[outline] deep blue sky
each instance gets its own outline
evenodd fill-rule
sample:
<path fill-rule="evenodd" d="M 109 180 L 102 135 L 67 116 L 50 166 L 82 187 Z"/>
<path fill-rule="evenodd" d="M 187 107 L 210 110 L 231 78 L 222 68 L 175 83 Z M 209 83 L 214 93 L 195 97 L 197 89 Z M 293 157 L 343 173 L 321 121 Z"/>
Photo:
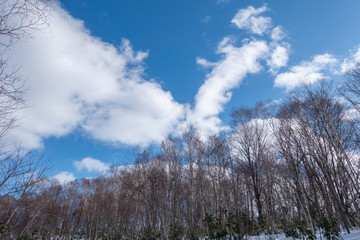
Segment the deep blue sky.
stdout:
<path fill-rule="evenodd" d="M 246 33 L 235 28 L 230 22 L 239 9 L 250 6 L 259 7 L 265 4 L 271 9 L 265 15 L 271 17 L 275 25 L 281 25 L 287 32 L 291 47 L 290 66 L 310 58 L 314 55 L 326 52 L 342 57 L 348 57 L 348 50 L 360 44 L 359 18 L 360 2 L 355 0 L 343 1 L 330 0 L 310 1 L 240 1 L 232 0 L 219 3 L 215 0 L 177 1 L 158 0 L 154 1 L 113 1 L 109 0 L 101 1 L 61 0 L 61 5 L 73 16 L 84 21 L 86 28 L 90 30 L 92 35 L 115 45 L 119 45 L 123 37 L 129 39 L 136 50 L 149 51 L 149 56 L 146 60 L 147 67 L 146 72 L 149 78 L 153 78 L 162 83 L 163 88 L 170 91 L 176 100 L 182 103 L 192 102 L 197 91 L 203 82 L 205 71 L 196 65 L 195 58 L 199 56 L 213 61 L 220 57 L 214 53 L 218 44 L 224 36 L 234 35 L 240 39 L 248 37 Z M 233 97 L 235 105 L 254 105 L 257 101 L 272 99 L 281 95 L 281 91 L 270 89 L 273 84 L 271 77 L 258 75 L 251 79 L 246 79 L 243 84 L 247 85 L 247 89 L 237 89 Z M 259 84 L 265 84 L 270 88 L 265 88 L 259 93 L 249 89 L 256 89 Z M 209 22 L 203 21 L 210 16 Z"/>
<path fill-rule="evenodd" d="M 333 0 L 303 1 L 290 1 L 286 0 L 268 1 L 211 0 L 181 1 L 158 0 L 154 1 L 138 0 L 127 1 L 99 0 L 94 1 L 72 0 L 60 0 L 59 6 L 55 7 L 58 18 L 49 22 L 53 33 L 52 41 L 35 37 L 36 46 L 49 44 L 49 49 L 57 49 L 60 57 L 54 60 L 54 65 L 49 65 L 47 74 L 40 85 L 29 75 L 29 85 L 40 86 L 52 81 L 52 72 L 58 61 L 61 66 L 68 61 L 73 64 L 59 70 L 60 74 L 53 72 L 56 77 L 64 73 L 64 79 L 77 79 L 82 78 L 79 84 L 87 84 L 86 66 L 81 70 L 82 59 L 89 60 L 99 76 L 88 82 L 102 81 L 101 76 L 107 76 L 105 71 L 116 72 L 106 60 L 97 62 L 97 54 L 105 59 L 116 59 L 111 52 L 112 47 L 121 48 L 126 38 L 134 52 L 146 52 L 147 56 L 138 61 L 126 57 L 128 64 L 127 69 L 143 69 L 135 75 L 152 84 L 150 88 L 161 85 L 159 94 L 165 97 L 171 106 L 155 116 L 161 118 L 177 111 L 179 116 L 162 132 L 163 136 L 176 133 L 171 124 L 178 126 L 186 122 L 199 123 L 209 116 L 220 119 L 222 123 L 215 126 L 217 130 L 227 125 L 227 117 L 232 107 L 241 106 L 253 106 L 259 101 L 277 100 L 286 98 L 287 94 L 298 86 L 293 82 L 302 81 L 314 82 L 331 76 L 341 78 L 344 70 L 353 60 L 360 60 L 360 51 L 357 56 L 360 42 L 360 2 L 356 0 L 338 1 Z M 82 119 L 67 119 L 59 123 L 59 131 L 47 130 L 46 126 L 49 122 L 43 121 L 36 131 L 30 126 L 35 126 L 33 122 L 20 129 L 17 134 L 21 137 L 26 132 L 34 133 L 39 143 L 32 146 L 39 149 L 52 159 L 55 174 L 66 171 L 63 176 L 80 178 L 99 175 L 97 171 L 88 166 L 93 164 L 94 168 L 114 164 L 129 164 L 132 160 L 131 152 L 133 148 L 159 142 L 159 136 L 148 135 L 144 141 L 114 135 L 108 139 L 105 134 L 107 130 L 101 130 L 108 122 L 100 122 L 110 117 L 100 114 L 110 112 L 119 106 L 122 110 L 117 121 L 122 124 L 121 118 L 130 108 L 132 116 L 137 116 L 137 109 L 149 109 L 144 105 L 148 100 L 136 105 L 130 96 L 138 94 L 138 84 L 128 95 L 123 92 L 125 97 L 112 102 L 116 95 L 95 100 L 81 91 L 75 91 L 76 87 L 65 88 L 64 92 L 71 90 L 69 103 L 83 104 L 80 110 L 68 109 L 63 111 L 57 101 L 53 106 L 51 101 L 38 110 L 40 114 L 55 108 L 60 118 L 75 111 Z M 249 43 L 263 41 L 268 49 L 261 52 L 257 59 L 260 68 L 252 73 L 247 70 L 245 77 L 238 77 L 236 84 L 227 84 L 225 92 L 231 92 L 233 96 L 212 114 L 210 110 L 200 106 L 200 99 L 211 100 L 209 93 L 225 74 L 238 66 L 228 67 L 234 59 L 230 55 Z M 269 62 L 276 47 L 282 47 L 281 59 L 288 59 L 271 72 Z M 264 31 L 256 33 L 250 20 L 269 22 Z M 249 18 L 238 24 L 234 20 L 242 10 L 244 14 L 252 11 Z M 220 43 L 227 37 L 231 37 L 231 41 L 224 45 L 232 47 L 231 52 L 224 53 Z M 276 41 L 270 36 L 276 27 L 282 30 L 282 37 Z M 30 44 L 18 48 L 32 60 Z M 197 57 L 216 64 L 206 68 L 197 63 Z M 219 76 L 216 72 L 216 67 L 226 63 L 229 60 Z M 203 89 L 201 95 L 199 90 L 206 82 L 212 82 L 216 84 Z M 132 133 L 125 122 L 124 128 L 119 127 L 120 131 Z M 96 162 L 79 162 L 85 158 L 97 160 Z M 40 58 L 46 62 L 47 55 L 40 52 Z M 66 29 L 78 24 L 79 28 L 67 31 Z M 83 45 L 85 50 L 71 54 Z M 71 85 L 73 81 L 67 80 L 63 85 Z M 91 44 L 102 47 L 95 51 Z M 76 30 L 83 33 L 78 39 Z M 242 52 L 236 57 L 240 58 L 246 54 Z M 239 66 L 240 68 L 248 61 L 244 60 Z M 92 115 L 91 111 L 96 111 L 96 118 Z M 71 41 L 80 44 L 72 46 Z M 21 62 L 25 69 L 27 62 Z M 82 39 L 90 39 L 81 44 Z M 100 52 L 109 46 L 105 53 Z M 93 118 L 96 119 L 95 123 L 89 121 Z M 29 95 L 28 99 L 36 98 Z M 155 89 L 149 95 L 155 94 Z M 50 123 L 49 128 L 55 128 Z"/>

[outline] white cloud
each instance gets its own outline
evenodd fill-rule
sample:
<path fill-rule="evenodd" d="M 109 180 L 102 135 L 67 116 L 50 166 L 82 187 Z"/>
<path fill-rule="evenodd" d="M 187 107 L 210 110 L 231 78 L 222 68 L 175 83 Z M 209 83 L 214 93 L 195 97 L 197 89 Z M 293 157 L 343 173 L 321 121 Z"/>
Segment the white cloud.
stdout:
<path fill-rule="evenodd" d="M 266 35 L 268 35 L 272 41 L 268 44 L 270 48 L 268 57 L 267 58 L 267 64 L 270 68 L 269 70 L 272 74 L 276 74 L 280 68 L 286 66 L 288 62 L 289 58 L 290 44 L 286 42 L 281 42 L 286 36 L 285 32 L 281 26 L 276 27 L 271 29 L 271 18 L 267 17 L 259 16 L 261 14 L 270 9 L 265 5 L 259 8 L 255 8 L 251 6 L 245 9 L 240 9 L 231 22 L 241 29 L 246 29 L 255 34 L 263 35 L 266 32 Z M 206 65 L 206 61 L 202 65 Z M 265 31 L 270 29 L 271 31 Z"/>
<path fill-rule="evenodd" d="M 58 6 L 55 6 L 48 19 L 51 32 L 37 31 L 31 40 L 16 44 L 13 49 L 11 60 L 15 65 L 22 65 L 19 73 L 25 80 L 28 90 L 25 97 L 31 107 L 18 112 L 22 117 L 20 126 L 12 131 L 12 141 L 20 141 L 24 147 L 32 148 L 41 146 L 44 138 L 51 136 L 62 137 L 77 129 L 95 138 L 106 142 L 132 144 L 146 144 L 159 141 L 173 131 L 184 117 L 184 106 L 176 102 L 169 92 L 164 91 L 157 82 L 143 80 L 143 62 L 148 52 L 136 52 L 132 49 L 128 40 L 124 40 L 118 48 L 90 35 L 89 31 L 84 27 L 83 22 L 72 17 Z"/>
<path fill-rule="evenodd" d="M 258 16 L 269 9 L 265 5 L 259 8 L 255 8 L 251 6 L 245 9 L 240 9 L 231 22 L 241 29 L 245 29 L 255 34 L 262 35 L 267 29 L 271 27 L 271 18 Z"/>
<path fill-rule="evenodd" d="M 57 5 L 48 20 L 52 32 L 35 32 L 32 40 L 15 45 L 12 54 L 12 61 L 22 67 L 19 73 L 24 78 L 29 89 L 25 97 L 31 107 L 19 112 L 22 117 L 20 126 L 11 132 L 12 141 L 21 142 L 22 146 L 29 148 L 36 148 L 42 146 L 43 139 L 52 136 L 61 137 L 78 130 L 95 139 L 116 144 L 121 143 L 132 145 L 146 145 L 153 142 L 160 142 L 168 134 L 177 133 L 181 126 L 187 121 L 201 127 L 207 133 L 217 133 L 221 128 L 221 120 L 217 117 L 231 97 L 231 89 L 238 86 L 246 74 L 258 72 L 261 68 L 258 60 L 267 55 L 268 47 L 265 41 L 254 40 L 239 47 L 234 47 L 228 37 L 218 46 L 218 53 L 224 55 L 220 61 L 213 63 L 199 57 L 196 62 L 204 67 L 212 68 L 195 98 L 196 105 L 190 111 L 188 105 L 180 104 L 173 99 L 171 93 L 164 91 L 157 82 L 143 80 L 143 62 L 149 53 L 133 51 L 128 40 L 124 40 L 118 48 L 90 35 L 89 31 L 85 28 L 82 21 L 75 19 Z M 260 17 L 255 17 L 267 8 L 263 7 L 250 14 L 251 27 L 257 30 Z"/>
<path fill-rule="evenodd" d="M 299 65 L 291 67 L 290 71 L 277 75 L 274 81 L 274 86 L 286 88 L 287 91 L 291 90 L 303 84 L 309 84 L 314 83 L 320 80 L 328 78 L 324 73 L 320 72 L 326 69 L 330 66 L 337 63 L 337 59 L 332 56 L 333 55 L 327 54 L 323 54 L 321 55 L 317 55 L 313 57 L 311 61 L 307 61 L 303 62 Z"/>
<path fill-rule="evenodd" d="M 79 161 L 75 161 L 74 164 L 75 168 L 79 171 L 83 170 L 87 170 L 89 172 L 96 172 L 104 174 L 105 173 L 110 169 L 110 165 L 106 164 L 99 160 L 91 158 L 92 157 L 87 157 Z"/>
<path fill-rule="evenodd" d="M 196 58 L 196 62 L 200 65 L 206 68 L 211 68 L 211 72 L 207 75 L 204 83 L 200 88 L 195 98 L 195 106 L 187 114 L 187 120 L 207 135 L 212 134 L 216 134 L 222 130 L 227 129 L 222 123 L 218 116 L 223 110 L 225 105 L 231 98 L 233 89 L 238 87 L 247 74 L 257 73 L 262 69 L 261 60 L 265 60 L 270 72 L 276 74 L 280 68 L 286 66 L 289 60 L 290 44 L 282 40 L 287 36 L 281 26 L 277 26 L 271 31 L 265 31 L 271 27 L 271 18 L 258 16 L 269 9 L 265 5 L 260 8 L 255 8 L 251 6 L 245 9 L 240 9 L 232 21 L 235 25 L 242 29 L 246 29 L 253 33 L 261 35 L 265 32 L 270 35 L 270 41 L 258 40 L 254 38 L 251 40 L 244 40 L 241 47 L 234 46 L 235 39 L 229 37 L 225 37 L 218 47 L 217 53 L 222 55 L 222 59 L 217 62 L 210 62 L 202 58 Z"/>
<path fill-rule="evenodd" d="M 210 62 L 205 59 L 200 57 L 196 57 L 196 63 L 200 65 L 205 68 L 213 67 L 216 66 L 216 63 Z"/>
<path fill-rule="evenodd" d="M 286 35 L 283 29 L 281 28 L 283 27 L 278 26 L 274 28 L 271 33 L 271 39 L 274 41 L 279 41 L 284 39 Z"/>
<path fill-rule="evenodd" d="M 264 118 L 266 119 L 258 118 L 254 118 L 247 122 L 242 123 L 235 127 L 236 131 L 230 135 L 230 143 L 233 147 L 232 146 L 231 153 L 236 157 L 242 154 L 239 150 L 244 146 L 242 142 L 250 136 L 254 139 L 260 140 L 262 144 L 269 146 L 276 146 L 276 138 L 274 134 L 274 130 L 279 126 L 279 120 L 276 118 Z"/>
<path fill-rule="evenodd" d="M 290 47 L 289 44 L 285 43 L 282 45 L 276 45 L 272 50 L 268 60 L 267 59 L 267 64 L 270 68 L 270 70 L 269 71 L 274 74 L 276 74 L 280 68 L 286 66 L 288 62 L 289 58 L 289 51 Z"/>
<path fill-rule="evenodd" d="M 355 53 L 352 53 L 350 58 L 345 58 L 342 63 L 341 66 L 341 73 L 344 74 L 351 70 L 351 69 L 355 67 L 355 64 L 360 62 L 360 46 L 356 51 Z"/>
<path fill-rule="evenodd" d="M 205 133 L 214 134 L 218 133 L 221 129 L 221 121 L 218 117 L 218 114 L 223 111 L 224 106 L 230 99 L 232 94 L 231 90 L 239 85 L 246 75 L 250 73 L 255 73 L 261 71 L 261 65 L 259 64 L 259 60 L 265 57 L 268 51 L 268 47 L 265 41 L 255 40 L 247 43 L 240 47 L 235 47 L 231 42 L 231 38 L 226 38 L 218 45 L 218 53 L 223 55 L 223 57 L 220 61 L 216 63 L 211 72 L 207 74 L 205 82 L 200 88 L 195 98 L 196 103 L 194 109 L 188 113 L 188 117 L 187 120 L 195 125 Z"/>
<path fill-rule="evenodd" d="M 73 173 L 67 172 L 68 171 L 64 171 L 62 172 L 61 172 L 54 176 L 53 178 L 57 180 L 60 184 L 64 184 L 68 182 L 74 181 L 76 179 Z"/>
<path fill-rule="evenodd" d="M 12 141 L 20 141 L 24 147 L 35 148 L 41 146 L 44 138 L 52 136 L 61 137 L 77 130 L 95 139 L 116 144 L 121 143 L 132 145 L 145 145 L 163 140 L 168 134 L 177 133 L 181 127 L 188 122 L 193 124 L 206 134 L 215 134 L 225 128 L 218 116 L 223 110 L 225 105 L 230 99 L 234 88 L 238 87 L 247 74 L 259 72 L 262 68 L 259 60 L 265 60 L 273 73 L 288 63 L 289 44 L 280 42 L 284 37 L 284 33 L 280 26 L 266 32 L 271 35 L 272 43 L 254 39 L 243 43 L 242 47 L 237 47 L 232 39 L 227 37 L 219 44 L 217 52 L 223 57 L 217 62 L 210 62 L 202 58 L 197 58 L 195 62 L 204 67 L 210 68 L 210 72 L 195 97 L 195 105 L 192 109 L 188 105 L 175 102 L 170 92 L 165 92 L 157 82 L 144 80 L 144 60 L 149 53 L 133 50 L 128 40 L 124 39 L 118 48 L 92 36 L 81 21 L 75 19 L 57 5 L 48 19 L 52 32 L 35 32 L 33 39 L 23 43 L 19 43 L 14 47 L 11 60 L 22 67 L 19 73 L 24 78 L 29 89 L 25 97 L 31 107 L 23 110 L 19 113 L 23 117 L 20 126 L 12 131 Z M 258 16 L 269 9 L 265 6 L 256 8 L 250 6 L 239 11 L 232 20 L 234 24 L 253 33 L 261 35 L 271 27 L 271 18 Z M 87 158 L 85 162 L 79 160 L 75 165 L 91 171 L 85 163 L 95 159 Z"/>
<path fill-rule="evenodd" d="M 343 118 L 346 120 L 352 121 L 353 120 L 360 119 L 360 111 L 359 113 L 360 106 L 358 105 L 356 105 L 356 106 L 345 111 Z"/>

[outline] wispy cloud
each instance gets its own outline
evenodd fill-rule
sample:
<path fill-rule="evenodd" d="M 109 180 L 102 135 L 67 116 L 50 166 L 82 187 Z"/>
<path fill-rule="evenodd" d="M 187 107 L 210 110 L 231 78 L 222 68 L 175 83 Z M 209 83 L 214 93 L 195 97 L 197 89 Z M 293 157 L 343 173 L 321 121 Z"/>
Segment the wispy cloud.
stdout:
<path fill-rule="evenodd" d="M 254 34 L 263 35 L 263 34 L 267 29 L 271 27 L 271 18 L 268 17 L 258 16 L 268 10 L 268 9 L 265 4 L 264 6 L 263 6 L 259 8 L 255 8 L 252 6 L 247 7 L 249 8 L 239 10 L 231 22 L 237 26 L 238 28 L 247 30 Z"/>
<path fill-rule="evenodd" d="M 212 21 L 210 20 L 212 19 L 211 16 L 206 16 L 206 17 L 202 19 L 202 22 L 206 24 Z"/>
<path fill-rule="evenodd" d="M 305 61 L 296 66 L 291 67 L 289 72 L 279 73 L 281 74 L 277 75 L 274 81 L 274 86 L 284 88 L 288 91 L 292 90 L 302 84 L 309 84 L 314 83 L 320 80 L 328 78 L 322 71 L 328 69 L 329 66 L 333 65 L 338 62 L 336 58 L 331 55 L 326 53 L 326 54 L 317 55 L 313 57 L 310 61 Z"/>
<path fill-rule="evenodd" d="M 231 90 L 239 85 L 248 73 L 255 73 L 261 70 L 261 66 L 259 60 L 266 56 L 268 51 L 268 47 L 265 41 L 255 40 L 247 43 L 240 47 L 234 46 L 230 38 L 227 37 L 219 44 L 217 53 L 222 55 L 222 59 L 216 63 L 210 73 L 207 75 L 204 83 L 200 88 L 195 98 L 195 106 L 193 110 L 188 113 L 188 120 L 196 126 L 206 132 L 212 134 L 218 133 L 221 128 L 221 121 L 217 115 L 222 112 L 225 104 L 230 100 L 232 94 Z M 204 65 L 208 65 L 205 61 Z"/>
<path fill-rule="evenodd" d="M 232 1 L 230 0 L 216 0 L 216 3 L 219 4 L 227 4 Z"/>
<path fill-rule="evenodd" d="M 213 67 L 217 65 L 217 63 L 211 62 L 210 62 L 207 60 L 203 58 L 199 57 L 196 58 L 196 63 L 205 68 Z"/>

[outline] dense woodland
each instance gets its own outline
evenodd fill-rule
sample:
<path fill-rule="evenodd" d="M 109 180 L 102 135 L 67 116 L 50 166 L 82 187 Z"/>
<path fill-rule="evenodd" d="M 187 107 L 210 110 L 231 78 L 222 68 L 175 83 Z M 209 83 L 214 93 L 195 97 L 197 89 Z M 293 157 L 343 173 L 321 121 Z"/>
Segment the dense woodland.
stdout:
<path fill-rule="evenodd" d="M 134 164 L 127 166 L 115 166 L 104 176 L 92 179 L 82 179 L 62 184 L 51 178 L 45 158 L 34 152 L 24 152 L 20 147 L 13 150 L 4 144 L 0 149 L 0 239 L 76 239 L 243 239 L 253 235 L 284 232 L 288 237 L 314 239 L 317 231 L 328 239 L 337 239 L 340 231 L 348 231 L 360 227 L 360 86 L 360 65 L 356 65 L 344 80 L 331 83 L 327 82 L 300 88 L 281 104 L 259 103 L 253 108 L 236 108 L 232 110 L 230 127 L 220 135 L 205 137 L 192 126 L 188 126 L 181 136 L 169 136 L 158 146 L 137 152 L 133 160 Z M 7 65 L 6 56 L 14 43 L 28 37 L 29 30 L 40 29 L 46 21 L 46 1 L 35 0 L 13 1 L 5 0 L 0 7 L 0 48 L 0 139 L 7 135 L 8 130 L 16 126 L 16 110 L 27 106 L 23 98 L 23 80 L 16 75 L 16 68 Z M 21 20 L 14 25 L 10 18 L 15 16 Z"/>

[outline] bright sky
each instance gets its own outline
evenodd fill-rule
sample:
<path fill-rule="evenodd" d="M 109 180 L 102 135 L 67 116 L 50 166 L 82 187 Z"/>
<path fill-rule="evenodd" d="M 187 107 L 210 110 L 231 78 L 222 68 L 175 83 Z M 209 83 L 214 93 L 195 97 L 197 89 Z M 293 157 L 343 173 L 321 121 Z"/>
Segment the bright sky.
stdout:
<path fill-rule="evenodd" d="M 16 45 L 12 52 L 11 61 L 21 67 L 20 74 L 25 79 L 28 89 L 26 97 L 30 107 L 21 111 L 21 125 L 9 134 L 9 141 L 19 143 L 24 147 L 38 149 L 51 159 L 55 176 L 62 180 L 95 176 L 108 171 L 110 164 L 128 164 L 132 162 L 131 149 L 158 143 L 169 134 L 177 136 L 188 122 L 199 128 L 204 135 L 216 134 L 227 128 L 227 118 L 232 106 L 254 106 L 257 101 L 281 101 L 302 82 L 313 83 L 330 77 L 341 78 L 343 73 L 356 61 L 360 61 L 360 0 L 340 1 L 336 0 L 300 1 L 191 0 L 121 1 L 105 0 L 101 1 L 61 0 L 49 14 L 49 29 L 34 33 L 34 38 Z"/>

